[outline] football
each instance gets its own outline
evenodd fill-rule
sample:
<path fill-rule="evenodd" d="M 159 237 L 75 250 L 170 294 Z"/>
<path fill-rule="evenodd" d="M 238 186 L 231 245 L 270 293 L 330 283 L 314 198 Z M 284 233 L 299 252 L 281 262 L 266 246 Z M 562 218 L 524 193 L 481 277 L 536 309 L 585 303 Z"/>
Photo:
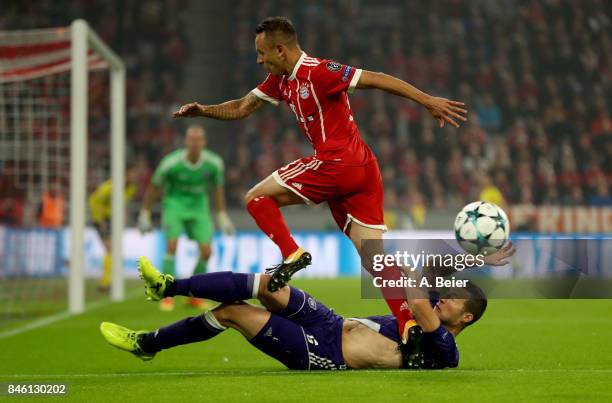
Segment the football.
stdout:
<path fill-rule="evenodd" d="M 489 254 L 493 253 L 504 245 L 509 236 L 509 221 L 505 212 L 495 204 L 483 201 L 477 201 L 467 204 L 457 215 L 455 221 L 454 227 L 456 239 L 464 250 L 471 254 Z"/>

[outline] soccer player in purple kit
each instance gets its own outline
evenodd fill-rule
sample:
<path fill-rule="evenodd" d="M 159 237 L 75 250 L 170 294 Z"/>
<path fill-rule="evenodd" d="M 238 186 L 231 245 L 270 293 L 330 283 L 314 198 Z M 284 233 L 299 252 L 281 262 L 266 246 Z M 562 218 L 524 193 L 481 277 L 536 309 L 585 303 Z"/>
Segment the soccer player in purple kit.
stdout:
<path fill-rule="evenodd" d="M 343 318 L 304 291 L 287 285 L 273 293 L 268 290 L 270 275 L 221 272 L 197 275 L 187 279 L 175 279 L 171 276 L 162 274 L 143 256 L 139 261 L 139 270 L 145 283 L 146 295 L 152 300 L 180 295 L 211 299 L 222 303 L 218 307 L 201 315 L 187 318 L 151 332 L 131 330 L 113 323 L 103 322 L 99 328 L 110 345 L 132 353 L 143 360 L 150 360 L 160 351 L 180 345 L 208 340 L 229 328 L 237 330 L 256 348 L 279 361 L 292 370 L 321 370 L 383 368 L 414 368 L 437 369 L 457 366 L 460 358 L 454 338 L 464 329 L 478 320 L 486 310 L 487 300 L 482 290 L 471 282 L 464 288 L 452 288 L 442 297 L 431 292 L 428 299 L 407 297 L 407 302 L 415 317 L 404 336 L 399 334 L 396 318 L 392 315 L 372 316 L 365 318 Z M 510 243 L 499 251 L 487 257 L 487 264 L 495 266 L 505 265 L 515 250 Z M 257 298 L 263 307 L 251 305 L 243 300 Z"/>

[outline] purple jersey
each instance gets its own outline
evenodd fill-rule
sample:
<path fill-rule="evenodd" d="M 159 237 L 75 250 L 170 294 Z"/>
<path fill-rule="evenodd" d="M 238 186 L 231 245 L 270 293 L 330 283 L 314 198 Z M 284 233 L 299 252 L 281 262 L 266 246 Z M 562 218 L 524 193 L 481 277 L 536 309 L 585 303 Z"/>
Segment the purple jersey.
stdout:
<path fill-rule="evenodd" d="M 273 312 L 269 320 L 255 337 L 251 338 L 250 343 L 263 352 L 281 362 L 290 369 L 315 370 L 333 370 L 346 369 L 342 354 L 342 332 L 343 318 L 307 293 L 294 287 L 290 287 L 290 298 L 286 308 L 277 312 Z"/>
<path fill-rule="evenodd" d="M 437 329 L 431 332 L 423 332 L 421 343 L 421 349 L 427 357 L 431 358 L 435 363 L 433 367 L 439 369 L 449 367 L 457 367 L 459 359 L 459 352 L 453 335 L 441 325 Z M 398 328 L 397 319 L 392 315 L 378 315 L 365 318 L 349 318 L 358 321 L 397 343 L 401 343 L 401 338 L 398 332 Z M 438 294 L 430 294 L 430 302 L 433 308 L 439 300 Z"/>
<path fill-rule="evenodd" d="M 294 287 L 290 287 L 290 298 L 287 306 L 283 311 L 273 312 L 269 320 L 255 337 L 250 340 L 251 344 L 266 354 L 278 360 L 290 369 L 313 370 L 331 370 L 346 369 L 342 353 L 342 331 L 344 318 L 337 314 L 307 293 Z M 423 334 L 420 346 L 425 355 L 434 361 L 435 365 L 427 368 L 457 367 L 458 361 L 458 351 L 452 334 L 441 326 L 436 331 Z M 400 340 L 397 321 L 393 315 L 384 315 L 365 318 L 348 318 L 360 322 L 399 344 Z M 433 305 L 438 300 L 432 300 Z"/>

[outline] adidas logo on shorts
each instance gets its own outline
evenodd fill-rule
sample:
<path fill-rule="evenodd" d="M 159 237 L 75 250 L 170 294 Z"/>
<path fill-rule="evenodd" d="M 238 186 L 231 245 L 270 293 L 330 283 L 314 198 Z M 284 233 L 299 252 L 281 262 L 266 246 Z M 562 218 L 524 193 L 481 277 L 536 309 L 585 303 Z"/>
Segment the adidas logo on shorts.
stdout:
<path fill-rule="evenodd" d="M 302 184 L 293 182 L 292 185 L 293 186 L 299 190 L 303 189 L 302 188 Z"/>

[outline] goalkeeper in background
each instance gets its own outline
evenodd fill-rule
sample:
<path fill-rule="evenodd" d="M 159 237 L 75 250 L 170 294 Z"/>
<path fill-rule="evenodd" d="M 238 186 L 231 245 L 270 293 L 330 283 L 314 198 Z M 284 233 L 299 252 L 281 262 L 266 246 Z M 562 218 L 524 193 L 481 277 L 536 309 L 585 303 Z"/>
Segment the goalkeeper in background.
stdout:
<path fill-rule="evenodd" d="M 105 247 L 105 254 L 103 260 L 103 272 L 97 288 L 102 292 L 108 292 L 111 281 L 111 221 L 110 223 L 112 208 L 112 180 L 110 179 L 100 184 L 88 198 L 88 202 L 93 223 Z M 139 172 L 135 165 L 128 165 L 126 168 L 124 198 L 126 204 L 133 198 L 136 192 L 137 188 L 136 184 L 139 176 Z"/>
<path fill-rule="evenodd" d="M 144 233 L 152 230 L 151 211 L 157 199 L 163 194 L 161 223 L 167 242 L 166 253 L 163 263 L 164 274 L 175 275 L 175 256 L 179 236 L 184 233 L 199 244 L 199 258 L 193 274 L 206 273 L 207 263 L 211 253 L 211 242 L 214 230 L 210 212 L 208 194 L 211 188 L 216 207 L 218 223 L 222 233 L 230 234 L 234 233 L 234 227 L 226 211 L 224 189 L 224 165 L 220 156 L 206 148 L 206 138 L 204 128 L 198 125 L 188 126 L 185 138 L 185 148 L 177 150 L 165 156 L 159 164 L 146 191 L 143 208 L 140 212 L 138 222 L 140 231 Z M 170 298 L 165 298 L 160 303 L 160 310 L 169 311 L 174 308 L 174 301 Z M 190 298 L 188 304 L 200 308 L 206 308 L 205 300 Z"/>

